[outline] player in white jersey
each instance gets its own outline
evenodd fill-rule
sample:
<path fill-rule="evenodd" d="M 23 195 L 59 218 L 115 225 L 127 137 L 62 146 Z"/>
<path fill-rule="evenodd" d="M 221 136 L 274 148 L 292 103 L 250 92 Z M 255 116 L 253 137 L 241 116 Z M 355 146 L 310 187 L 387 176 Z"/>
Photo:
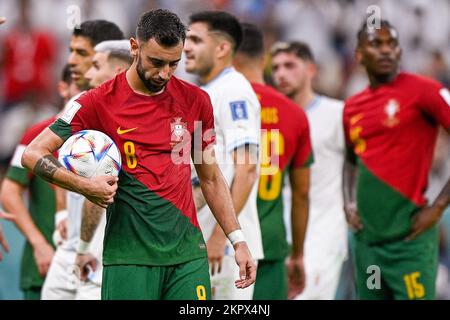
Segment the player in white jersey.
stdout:
<path fill-rule="evenodd" d="M 256 202 L 257 192 L 257 181 L 259 173 L 258 156 L 258 149 L 260 141 L 260 104 L 249 82 L 232 67 L 232 59 L 242 39 L 242 29 L 236 18 L 226 12 L 201 12 L 191 15 L 185 47 L 187 72 L 197 74 L 204 90 L 209 94 L 213 105 L 216 135 L 215 151 L 219 166 L 230 187 L 234 207 L 238 215 L 238 219 L 254 260 L 263 259 L 262 243 Z M 212 293 L 213 299 L 252 299 L 254 285 L 244 289 L 235 289 L 233 280 L 239 273 L 239 269 L 234 261 L 234 251 L 207 206 L 198 211 L 198 218 L 207 246 L 210 265 Z M 193 189 L 197 210 L 205 204 L 198 187 Z"/>
<path fill-rule="evenodd" d="M 312 80 L 316 71 L 313 55 L 306 44 L 297 42 L 275 44 L 271 51 L 273 78 L 278 89 L 300 106 L 304 108 L 310 127 L 312 147 L 314 151 L 314 163 L 311 167 L 309 219 L 304 247 L 304 258 L 306 278 L 306 285 L 304 291 L 295 299 L 334 299 L 340 277 L 342 265 L 347 255 L 347 226 L 343 209 L 342 188 L 342 173 L 345 148 L 342 124 L 343 102 L 314 93 L 312 86 Z"/>
<path fill-rule="evenodd" d="M 42 299 L 89 300 L 100 300 L 101 296 L 102 260 L 102 243 L 106 221 L 104 209 L 97 210 L 98 214 L 92 224 L 92 219 L 87 222 L 81 220 L 88 214 L 83 214 L 85 199 L 82 195 L 72 192 L 67 192 L 68 231 L 66 240 L 58 247 L 42 292 Z M 92 59 L 92 66 L 84 75 L 90 86 L 95 87 L 106 81 L 111 79 L 117 74 L 127 69 L 131 64 L 130 45 L 128 40 L 113 40 L 99 43 L 94 47 L 95 53 Z M 95 266 L 89 276 L 83 276 L 80 283 L 79 278 L 82 273 L 79 267 L 75 264 L 78 252 L 84 255 L 91 264 Z M 88 226 L 89 240 L 93 242 L 90 246 L 86 246 L 86 241 L 80 241 L 84 226 Z"/>

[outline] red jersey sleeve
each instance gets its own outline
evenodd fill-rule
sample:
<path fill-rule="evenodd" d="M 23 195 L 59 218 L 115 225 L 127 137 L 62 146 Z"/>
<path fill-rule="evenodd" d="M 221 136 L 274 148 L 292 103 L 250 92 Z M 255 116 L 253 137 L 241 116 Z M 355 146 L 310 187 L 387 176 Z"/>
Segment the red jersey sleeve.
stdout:
<path fill-rule="evenodd" d="M 423 112 L 430 116 L 438 123 L 448 130 L 450 127 L 450 91 L 444 87 L 438 82 L 430 79 L 426 79 L 421 87 L 421 94 L 419 100 L 419 106 Z"/>
<path fill-rule="evenodd" d="M 310 137 L 310 133 L 309 124 L 306 116 L 303 110 L 299 109 L 300 113 L 299 114 L 299 128 L 295 130 L 299 130 L 299 138 L 298 136 L 295 152 L 293 156 L 292 164 L 292 168 L 309 167 L 313 162 L 313 152 Z"/>
<path fill-rule="evenodd" d="M 214 119 L 213 108 L 210 99 L 209 95 L 203 90 L 199 90 L 199 94 L 197 100 L 200 107 L 200 111 L 201 131 L 202 144 L 201 145 L 202 150 L 204 150 L 215 143 Z"/>

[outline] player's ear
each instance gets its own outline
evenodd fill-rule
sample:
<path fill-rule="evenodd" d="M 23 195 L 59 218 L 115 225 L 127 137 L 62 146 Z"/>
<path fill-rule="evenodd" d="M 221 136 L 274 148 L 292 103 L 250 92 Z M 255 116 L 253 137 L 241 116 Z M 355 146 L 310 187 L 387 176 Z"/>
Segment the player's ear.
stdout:
<path fill-rule="evenodd" d="M 216 54 L 218 58 L 223 58 L 227 56 L 230 52 L 232 50 L 232 46 L 230 42 L 223 40 L 225 41 L 220 41 L 218 46 L 216 48 Z"/>
<path fill-rule="evenodd" d="M 361 49 L 358 45 L 355 50 L 355 58 L 358 63 L 359 64 L 363 64 L 362 59 L 363 61 L 363 56 L 361 50 Z"/>
<path fill-rule="evenodd" d="M 131 49 L 130 49 L 133 59 L 137 57 L 139 53 L 139 46 L 138 41 L 134 38 L 130 38 L 130 45 Z"/>
<path fill-rule="evenodd" d="M 316 64 L 312 62 L 308 62 L 307 64 L 307 68 L 308 72 L 309 73 L 311 78 L 313 78 L 317 73 L 317 68 Z"/>

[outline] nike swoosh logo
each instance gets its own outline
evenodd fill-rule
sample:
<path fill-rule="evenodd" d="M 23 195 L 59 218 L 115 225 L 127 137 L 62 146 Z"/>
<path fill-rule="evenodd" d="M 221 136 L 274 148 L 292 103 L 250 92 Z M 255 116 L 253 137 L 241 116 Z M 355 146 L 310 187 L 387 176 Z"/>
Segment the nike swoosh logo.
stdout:
<path fill-rule="evenodd" d="M 117 134 L 121 135 L 127 133 L 128 133 L 137 129 L 137 127 L 129 129 L 122 130 L 120 127 L 120 125 L 117 129 Z"/>

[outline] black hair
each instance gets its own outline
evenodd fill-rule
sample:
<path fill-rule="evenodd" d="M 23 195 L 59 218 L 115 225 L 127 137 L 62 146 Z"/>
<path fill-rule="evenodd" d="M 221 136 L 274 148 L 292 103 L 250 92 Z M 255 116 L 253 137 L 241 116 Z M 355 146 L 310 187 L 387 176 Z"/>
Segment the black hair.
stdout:
<path fill-rule="evenodd" d="M 273 45 L 270 52 L 272 57 L 276 55 L 281 52 L 293 53 L 299 58 L 305 61 L 313 62 L 314 64 L 315 60 L 310 47 L 306 43 L 298 41 L 293 41 L 291 42 L 278 42 Z"/>
<path fill-rule="evenodd" d="M 367 36 L 367 32 L 371 29 L 377 28 L 374 26 L 369 24 L 369 23 L 368 19 L 365 19 L 357 33 L 357 38 L 358 44 Z M 379 25 L 379 29 L 384 28 L 394 29 L 395 31 L 395 27 L 387 20 L 381 19 Z"/>
<path fill-rule="evenodd" d="M 264 38 L 262 30 L 257 26 L 253 24 L 247 23 L 242 23 L 241 25 L 243 33 L 243 38 L 241 44 L 238 49 L 238 52 L 243 54 L 249 57 L 260 57 L 264 55 Z"/>
<path fill-rule="evenodd" d="M 124 34 L 117 25 L 111 22 L 104 20 L 89 20 L 83 22 L 80 26 L 76 27 L 73 32 L 73 36 L 82 36 L 88 38 L 91 43 L 93 47 L 99 43 L 108 40 L 120 40 L 124 39 Z"/>
<path fill-rule="evenodd" d="M 197 23 L 198 22 L 207 24 L 210 31 L 218 31 L 224 33 L 230 37 L 233 43 L 233 51 L 236 52 L 240 45 L 243 37 L 243 33 L 241 25 L 236 17 L 226 12 L 220 11 L 203 11 L 201 12 L 195 13 L 190 16 L 189 24 Z"/>
<path fill-rule="evenodd" d="M 72 80 L 72 74 L 70 69 L 70 65 L 68 64 L 66 64 L 63 69 L 61 75 L 61 81 L 62 81 L 68 84 L 71 84 Z"/>
<path fill-rule="evenodd" d="M 154 39 L 159 44 L 166 47 L 171 47 L 175 46 L 181 42 L 184 43 L 186 36 L 186 28 L 177 15 L 168 10 L 161 9 L 157 9 L 146 12 L 142 14 L 138 23 L 136 31 L 136 35 L 139 40 L 146 42 L 151 39 Z"/>

